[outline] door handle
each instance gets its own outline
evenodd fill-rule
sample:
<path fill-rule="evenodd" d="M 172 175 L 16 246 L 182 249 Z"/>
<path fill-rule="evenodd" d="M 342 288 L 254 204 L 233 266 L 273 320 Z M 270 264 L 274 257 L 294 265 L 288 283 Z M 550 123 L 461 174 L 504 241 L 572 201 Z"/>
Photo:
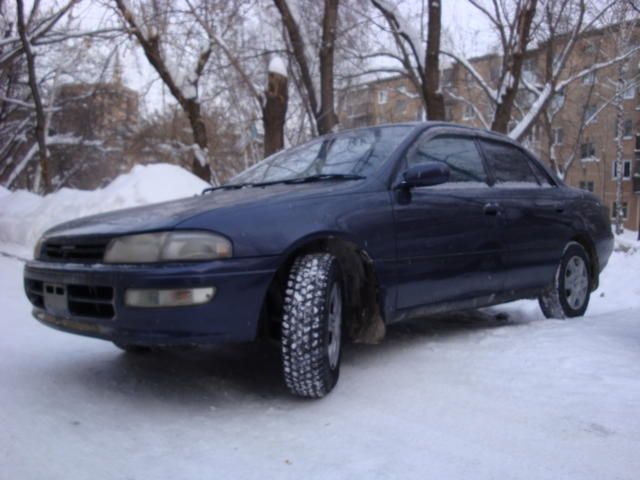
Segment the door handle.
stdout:
<path fill-rule="evenodd" d="M 493 216 L 497 216 L 500 212 L 500 208 L 498 204 L 490 203 L 484 205 L 483 211 L 485 215 Z"/>
<path fill-rule="evenodd" d="M 557 206 L 555 209 L 555 212 L 558 213 L 564 213 L 565 208 L 561 206 Z"/>

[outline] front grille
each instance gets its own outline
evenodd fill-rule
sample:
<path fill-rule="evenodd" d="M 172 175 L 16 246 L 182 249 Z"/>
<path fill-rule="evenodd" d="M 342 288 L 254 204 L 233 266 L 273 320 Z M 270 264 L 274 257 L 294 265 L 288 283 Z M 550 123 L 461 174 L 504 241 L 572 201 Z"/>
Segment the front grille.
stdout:
<path fill-rule="evenodd" d="M 113 288 L 110 287 L 96 286 L 67 285 L 67 295 L 69 312 L 73 315 L 102 318 L 112 318 L 114 315 L 113 300 Z"/>
<path fill-rule="evenodd" d="M 93 263 L 101 262 L 103 258 L 108 241 L 104 240 L 96 241 L 89 243 L 62 242 L 54 240 L 50 240 L 45 243 L 42 249 L 41 258 L 45 260 L 60 262 Z"/>
<path fill-rule="evenodd" d="M 42 281 L 30 279 L 25 279 L 25 289 L 28 298 L 33 305 L 39 308 L 46 308 L 45 301 L 45 291 L 49 294 L 64 295 L 66 292 L 67 307 L 69 314 L 78 316 L 109 319 L 114 317 L 115 312 L 113 307 L 114 295 L 113 287 L 103 286 L 67 285 L 49 285 Z"/>
<path fill-rule="evenodd" d="M 38 280 L 25 279 L 25 291 L 30 302 L 35 306 L 40 308 L 44 308 L 44 303 L 43 282 Z"/>

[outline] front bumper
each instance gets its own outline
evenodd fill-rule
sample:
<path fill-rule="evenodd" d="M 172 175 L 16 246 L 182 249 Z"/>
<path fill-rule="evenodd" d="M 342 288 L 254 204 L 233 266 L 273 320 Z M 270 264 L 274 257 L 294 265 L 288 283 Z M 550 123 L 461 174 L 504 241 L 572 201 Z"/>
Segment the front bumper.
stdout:
<path fill-rule="evenodd" d="M 46 325 L 64 331 L 128 344 L 145 345 L 193 345 L 251 341 L 256 339 L 261 308 L 270 282 L 278 266 L 279 257 L 260 257 L 221 260 L 209 262 L 175 265 L 146 265 L 142 266 L 70 264 L 34 261 L 27 263 L 24 270 L 25 290 L 32 304 L 34 317 Z M 125 291 L 130 288 L 160 289 L 208 287 L 216 287 L 216 294 L 212 300 L 202 305 L 158 308 L 138 308 L 124 305 Z M 59 294 L 58 298 L 43 294 L 46 288 Z M 42 296 L 36 294 L 40 287 Z"/>

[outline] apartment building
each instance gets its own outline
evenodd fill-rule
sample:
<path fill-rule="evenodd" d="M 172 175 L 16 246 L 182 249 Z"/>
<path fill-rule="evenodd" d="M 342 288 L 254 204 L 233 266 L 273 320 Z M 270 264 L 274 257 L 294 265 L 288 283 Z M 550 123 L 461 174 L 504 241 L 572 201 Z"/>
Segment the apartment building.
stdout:
<path fill-rule="evenodd" d="M 551 167 L 562 174 L 569 185 L 596 193 L 613 214 L 615 207 L 617 167 L 615 162 L 617 145 L 617 114 L 614 100 L 618 79 L 622 76 L 622 175 L 622 205 L 625 216 L 625 228 L 640 231 L 640 94 L 636 84 L 640 75 L 640 56 L 636 55 L 621 65 L 613 65 L 573 82 L 559 95 L 552 99 L 547 112 L 529 132 L 523 143 Z M 395 76 L 357 85 L 342 92 L 339 101 L 339 118 L 342 128 L 424 119 L 424 110 L 420 96 L 412 83 L 405 77 Z M 442 71 L 441 79 L 446 105 L 446 120 L 483 128 L 492 121 L 493 107 L 477 83 L 461 65 L 455 64 Z M 615 56 L 615 32 L 611 28 L 592 32 L 581 39 L 575 47 L 565 70 L 565 77 L 572 76 L 593 64 Z M 528 52 L 522 75 L 531 85 L 543 78 L 545 59 L 545 48 L 541 47 Z M 473 66 L 490 85 L 496 86 L 500 74 L 501 58 L 493 54 L 471 59 Z M 519 110 L 525 112 L 536 97 L 523 88 L 518 94 Z"/>

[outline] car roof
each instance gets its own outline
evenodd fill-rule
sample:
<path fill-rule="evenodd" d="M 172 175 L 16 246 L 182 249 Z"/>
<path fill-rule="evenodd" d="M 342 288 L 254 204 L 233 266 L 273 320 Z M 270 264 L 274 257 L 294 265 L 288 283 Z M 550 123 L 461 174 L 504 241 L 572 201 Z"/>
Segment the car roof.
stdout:
<path fill-rule="evenodd" d="M 365 126 L 341 130 L 327 135 L 334 135 L 354 131 L 365 130 L 375 128 L 380 128 L 402 126 L 427 129 L 437 127 L 448 127 L 465 131 L 482 137 L 507 142 L 521 147 L 523 146 L 507 135 L 493 131 L 485 129 L 457 123 L 440 121 L 414 121 L 410 122 L 386 123 Z"/>

